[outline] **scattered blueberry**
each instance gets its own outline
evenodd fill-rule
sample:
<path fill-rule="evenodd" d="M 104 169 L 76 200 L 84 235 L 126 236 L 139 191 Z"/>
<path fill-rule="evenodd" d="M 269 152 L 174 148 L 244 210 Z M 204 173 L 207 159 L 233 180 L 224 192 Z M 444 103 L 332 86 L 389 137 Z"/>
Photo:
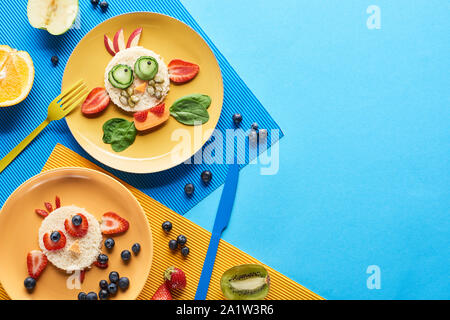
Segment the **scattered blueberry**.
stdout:
<path fill-rule="evenodd" d="M 108 291 L 111 295 L 115 295 L 117 292 L 118 288 L 116 284 L 114 283 L 110 283 L 108 286 Z"/>
<path fill-rule="evenodd" d="M 139 243 L 135 243 L 134 245 L 133 243 L 132 249 L 133 253 L 137 254 L 136 255 L 140 252 L 141 248 L 140 244 Z"/>
<path fill-rule="evenodd" d="M 129 250 L 123 250 L 121 253 L 121 257 L 123 261 L 126 261 L 130 260 L 131 256 L 131 254 Z"/>
<path fill-rule="evenodd" d="M 201 173 L 201 178 L 204 183 L 207 184 L 212 180 L 212 175 L 211 171 L 207 170 L 206 170 Z"/>
<path fill-rule="evenodd" d="M 162 225 L 162 229 L 167 232 L 170 232 L 172 228 L 172 223 L 169 221 L 165 221 Z"/>
<path fill-rule="evenodd" d="M 119 281 L 119 276 L 118 272 L 114 271 L 112 271 L 109 275 L 109 279 L 111 282 L 112 283 L 117 283 L 118 279 Z"/>
<path fill-rule="evenodd" d="M 78 295 L 78 300 L 87 300 L 87 294 L 84 292 L 80 292 Z"/>
<path fill-rule="evenodd" d="M 56 67 L 58 65 L 59 59 L 57 56 L 52 56 L 51 59 L 51 61 L 53 65 L 54 66 Z"/>
<path fill-rule="evenodd" d="M 98 300 L 98 297 L 96 293 L 94 292 L 89 292 L 86 296 L 86 300 Z"/>
<path fill-rule="evenodd" d="M 101 2 L 100 3 L 100 7 L 104 13 L 106 10 L 107 10 L 109 5 L 108 2 L 104 1 L 103 1 Z"/>
<path fill-rule="evenodd" d="M 114 247 L 115 243 L 115 241 L 111 238 L 107 238 L 104 243 L 104 244 L 107 249 L 112 249 Z"/>
<path fill-rule="evenodd" d="M 256 122 L 251 125 L 251 129 L 256 130 L 254 131 L 258 131 L 259 126 Z"/>
<path fill-rule="evenodd" d="M 107 289 L 108 285 L 108 282 L 105 280 L 101 280 L 99 283 L 100 288 L 103 289 Z"/>
<path fill-rule="evenodd" d="M 119 279 L 118 286 L 123 290 L 124 290 L 128 289 L 129 285 L 129 283 L 130 283 L 128 278 L 127 277 L 123 277 Z"/>
<path fill-rule="evenodd" d="M 55 242 L 55 243 L 59 241 L 61 237 L 60 233 L 57 231 L 55 231 L 51 233 L 50 237 L 51 241 Z"/>
<path fill-rule="evenodd" d="M 99 4 L 99 0 L 91 0 L 91 4 L 94 6 L 97 6 Z"/>
<path fill-rule="evenodd" d="M 186 194 L 186 195 L 191 196 L 194 192 L 195 188 L 193 184 L 191 183 L 189 183 L 185 185 L 184 190 Z"/>
<path fill-rule="evenodd" d="M 180 247 L 182 247 L 186 244 L 187 240 L 187 238 L 183 235 L 179 235 L 177 238 L 177 242 Z"/>
<path fill-rule="evenodd" d="M 235 114 L 234 114 L 232 118 L 235 125 L 237 126 L 241 123 L 242 119 L 242 115 L 238 113 L 237 113 Z"/>
<path fill-rule="evenodd" d="M 99 254 L 98 259 L 97 257 L 97 261 L 101 264 L 106 264 L 108 261 L 109 260 L 107 255 L 103 254 Z"/>
<path fill-rule="evenodd" d="M 107 300 L 109 296 L 109 292 L 107 290 L 103 289 L 102 288 L 99 292 L 98 296 L 100 299 L 101 300 Z"/>
<path fill-rule="evenodd" d="M 82 219 L 80 215 L 76 215 L 72 217 L 72 224 L 75 226 L 80 226 L 82 222 Z"/>
<path fill-rule="evenodd" d="M 27 290 L 33 290 L 35 288 L 36 284 L 36 280 L 34 278 L 28 277 L 27 277 L 24 282 L 24 285 Z"/>
<path fill-rule="evenodd" d="M 186 247 L 182 247 L 181 250 L 181 254 L 185 257 L 189 255 L 189 251 L 190 251 L 188 247 L 184 246 Z"/>
<path fill-rule="evenodd" d="M 170 240 L 169 243 L 169 248 L 173 250 L 176 250 L 178 248 L 178 244 L 176 240 Z"/>

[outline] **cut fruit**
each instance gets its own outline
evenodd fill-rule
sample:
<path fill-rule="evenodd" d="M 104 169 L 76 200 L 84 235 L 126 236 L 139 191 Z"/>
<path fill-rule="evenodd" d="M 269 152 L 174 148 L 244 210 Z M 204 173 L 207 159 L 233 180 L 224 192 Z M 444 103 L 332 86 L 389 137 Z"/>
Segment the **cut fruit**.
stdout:
<path fill-rule="evenodd" d="M 125 45 L 123 29 L 121 29 L 115 34 L 113 42 L 114 48 L 114 49 L 116 53 L 120 51 L 125 49 Z"/>
<path fill-rule="evenodd" d="M 193 79 L 198 73 L 200 68 L 196 64 L 185 61 L 179 59 L 175 59 L 170 62 L 168 66 L 169 70 L 169 77 L 172 82 L 180 84 L 185 83 Z"/>
<path fill-rule="evenodd" d="M 129 227 L 129 222 L 125 219 L 121 217 L 117 214 L 113 212 L 106 212 L 102 217 L 102 219 L 100 227 L 102 234 L 109 234 L 107 235 L 118 234 L 123 233 L 127 231 Z"/>
<path fill-rule="evenodd" d="M 137 130 L 141 132 L 149 130 L 154 128 L 162 124 L 168 120 L 170 116 L 170 109 L 165 107 L 164 103 L 157 106 L 156 106 L 149 110 L 143 112 L 147 112 L 147 115 L 144 121 L 139 121 L 139 120 L 135 118 L 134 123 Z M 164 109 L 162 113 L 160 112 L 161 108 L 165 108 Z M 151 111 L 154 109 L 155 113 Z"/>
<path fill-rule="evenodd" d="M 104 35 L 104 44 L 107 51 L 113 56 L 115 56 L 116 52 L 115 52 L 113 43 L 111 39 L 108 36 Z"/>
<path fill-rule="evenodd" d="M 221 282 L 221 289 L 226 299 L 231 300 L 262 300 L 267 296 L 270 286 L 270 278 L 268 272 L 262 265 L 254 264 L 246 264 L 242 265 L 236 266 L 228 270 L 222 275 Z"/>
<path fill-rule="evenodd" d="M 50 34 L 59 35 L 68 31 L 75 21 L 78 13 L 78 0 L 29 0 L 28 2 L 27 11 L 28 19 L 31 25 L 35 28 L 47 30 Z"/>
<path fill-rule="evenodd" d="M 139 45 L 139 42 L 143 28 L 139 28 L 135 30 L 134 30 L 130 36 L 128 40 L 126 48 L 134 47 Z"/>
<path fill-rule="evenodd" d="M 110 99 L 105 89 L 101 87 L 97 87 L 92 90 L 84 102 L 81 108 L 82 113 L 86 116 L 93 116 L 98 114 L 105 110 L 110 103 Z"/>
<path fill-rule="evenodd" d="M 32 87 L 34 79 L 34 68 L 32 60 L 29 54 L 24 51 L 18 51 L 5 45 L 0 45 L 0 107 L 4 107 L 16 105 L 25 99 L 28 95 Z"/>
<path fill-rule="evenodd" d="M 46 267 L 48 262 L 46 255 L 41 251 L 39 250 L 34 250 L 30 252 L 29 252 L 27 256 L 27 267 L 29 276 L 35 279 L 37 279 Z"/>

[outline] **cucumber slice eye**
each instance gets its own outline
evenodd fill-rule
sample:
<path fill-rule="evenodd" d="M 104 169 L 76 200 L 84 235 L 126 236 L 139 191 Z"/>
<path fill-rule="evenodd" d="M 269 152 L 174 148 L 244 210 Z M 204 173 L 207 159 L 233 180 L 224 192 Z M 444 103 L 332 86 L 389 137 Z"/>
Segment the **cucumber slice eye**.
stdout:
<path fill-rule="evenodd" d="M 130 87 L 134 80 L 134 77 L 132 69 L 129 66 L 120 64 L 118 65 L 117 65 L 111 69 L 108 75 L 108 79 L 111 84 L 112 85 L 117 88 L 121 89 L 125 89 L 129 87 Z"/>
<path fill-rule="evenodd" d="M 138 59 L 137 60 L 134 67 L 136 75 L 141 79 L 144 80 L 152 80 L 156 75 L 158 71 L 159 67 L 158 63 L 155 58 L 148 56 L 143 56 Z"/>

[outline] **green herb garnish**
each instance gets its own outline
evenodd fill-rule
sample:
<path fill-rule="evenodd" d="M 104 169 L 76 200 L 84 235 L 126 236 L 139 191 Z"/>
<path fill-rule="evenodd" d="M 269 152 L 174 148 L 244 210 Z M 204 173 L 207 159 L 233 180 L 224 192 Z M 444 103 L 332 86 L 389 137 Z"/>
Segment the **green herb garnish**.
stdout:
<path fill-rule="evenodd" d="M 134 143 L 137 133 L 134 123 L 123 119 L 118 118 L 114 118 L 107 121 L 103 126 L 103 142 L 107 144 L 111 144 L 112 149 L 116 152 L 120 152 L 126 149 Z"/>

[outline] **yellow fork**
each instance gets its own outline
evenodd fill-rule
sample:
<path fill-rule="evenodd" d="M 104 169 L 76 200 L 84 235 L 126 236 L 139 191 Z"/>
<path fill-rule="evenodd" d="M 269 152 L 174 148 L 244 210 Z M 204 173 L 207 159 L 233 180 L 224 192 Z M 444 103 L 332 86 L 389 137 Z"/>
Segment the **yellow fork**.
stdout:
<path fill-rule="evenodd" d="M 20 143 L 13 149 L 2 159 L 0 161 L 0 173 L 7 167 L 44 128 L 52 121 L 61 119 L 64 117 L 84 101 L 88 93 L 87 87 L 83 80 L 80 80 L 70 88 L 63 92 L 49 104 L 47 118 L 32 132 Z"/>

